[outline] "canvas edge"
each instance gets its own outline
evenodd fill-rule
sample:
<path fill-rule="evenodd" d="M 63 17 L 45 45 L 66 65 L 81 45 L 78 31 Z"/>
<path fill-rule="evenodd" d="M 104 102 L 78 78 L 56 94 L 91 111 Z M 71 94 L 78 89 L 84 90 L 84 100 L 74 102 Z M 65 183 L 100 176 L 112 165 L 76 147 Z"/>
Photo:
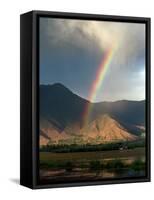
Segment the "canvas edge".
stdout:
<path fill-rule="evenodd" d="M 32 169 L 33 168 L 32 163 L 32 151 L 33 147 L 32 142 L 32 101 L 31 97 L 32 83 L 32 51 L 31 53 L 32 45 L 32 12 L 31 12 L 21 15 L 20 16 L 20 184 L 24 186 L 32 188 L 33 187 L 32 180 L 33 176 Z"/>

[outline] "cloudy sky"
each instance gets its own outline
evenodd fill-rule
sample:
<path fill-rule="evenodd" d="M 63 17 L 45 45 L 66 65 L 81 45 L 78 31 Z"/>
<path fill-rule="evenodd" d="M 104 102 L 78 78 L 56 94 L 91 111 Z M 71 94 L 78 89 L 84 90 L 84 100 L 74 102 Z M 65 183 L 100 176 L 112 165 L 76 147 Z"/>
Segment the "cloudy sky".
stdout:
<path fill-rule="evenodd" d="M 115 44 L 117 48 L 113 55 L 112 59 L 95 99 L 95 102 L 104 101 L 113 101 L 126 99 L 129 100 L 141 100 L 145 99 L 145 24 L 129 23 L 94 21 L 45 18 L 40 18 L 40 84 L 51 84 L 59 82 L 63 84 L 77 94 L 87 99 L 90 93 L 91 88 L 96 76 L 99 66 L 102 61 L 106 51 Z"/>

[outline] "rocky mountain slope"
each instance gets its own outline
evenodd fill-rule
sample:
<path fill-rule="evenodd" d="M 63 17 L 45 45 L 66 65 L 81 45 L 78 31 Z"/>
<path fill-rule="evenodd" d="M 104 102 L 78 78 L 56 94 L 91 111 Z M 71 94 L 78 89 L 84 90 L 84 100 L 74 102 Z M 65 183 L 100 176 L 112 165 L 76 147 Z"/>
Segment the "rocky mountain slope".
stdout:
<path fill-rule="evenodd" d="M 105 142 L 124 141 L 136 140 L 142 133 L 145 126 L 144 118 L 145 114 L 145 101 L 126 101 L 126 100 L 114 102 L 108 102 L 92 103 L 80 97 L 72 92 L 67 88 L 61 84 L 57 83 L 52 85 L 41 85 L 40 88 L 40 144 L 43 145 L 54 143 L 59 144 L 90 143 L 96 144 Z M 83 124 L 83 113 L 87 104 L 92 104 L 92 110 L 88 124 Z"/>

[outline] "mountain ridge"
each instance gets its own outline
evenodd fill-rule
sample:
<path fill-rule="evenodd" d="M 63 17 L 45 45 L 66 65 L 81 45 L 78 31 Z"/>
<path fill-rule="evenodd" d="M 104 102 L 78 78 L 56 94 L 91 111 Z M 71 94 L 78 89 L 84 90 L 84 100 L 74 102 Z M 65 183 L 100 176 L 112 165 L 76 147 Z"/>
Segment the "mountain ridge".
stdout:
<path fill-rule="evenodd" d="M 49 84 L 40 84 L 40 87 L 52 87 L 56 88 L 54 87 L 60 88 L 64 88 L 68 91 L 77 96 L 90 103 L 96 104 L 103 103 L 110 103 L 125 102 L 135 102 L 133 103 L 138 102 L 145 102 L 145 101 L 144 99 L 140 100 L 130 100 L 124 99 L 112 101 L 106 101 L 108 100 L 96 102 L 92 102 L 85 98 L 77 94 L 67 87 L 61 83 L 59 82 L 55 82 L 57 83 Z"/>
<path fill-rule="evenodd" d="M 109 138 L 111 139 L 116 138 L 116 134 L 118 135 L 120 131 L 124 134 L 121 139 L 129 138 L 128 135 L 133 140 L 137 139 L 137 138 L 143 131 L 140 127 L 145 127 L 145 119 L 143 118 L 145 111 L 145 100 L 139 101 L 133 101 L 121 100 L 113 102 L 102 102 L 92 103 L 74 93 L 70 90 L 60 83 L 56 83 L 51 85 L 40 85 L 40 129 L 47 134 L 47 136 L 53 140 L 55 136 L 58 141 L 66 139 L 67 141 L 71 134 L 75 134 L 83 136 L 82 131 L 87 128 L 83 124 L 82 118 L 85 107 L 87 104 L 91 104 L 93 108 L 90 117 L 89 125 L 95 122 L 95 126 L 97 123 L 94 121 L 102 117 L 103 122 L 103 116 L 108 116 L 109 124 L 115 127 L 116 133 L 112 129 L 108 135 L 112 132 L 113 136 Z M 96 136 L 94 137 L 100 136 L 96 130 L 90 134 Z M 111 123 L 111 119 L 117 123 Z M 98 127 L 102 122 L 100 121 Z M 74 136 L 77 137 L 79 140 L 79 136 Z M 103 131 L 102 134 L 106 134 Z M 43 136 L 41 133 L 41 139 Z M 50 133 L 52 132 L 54 136 Z M 120 135 L 117 137 L 120 138 Z M 86 134 L 88 135 L 88 131 Z"/>

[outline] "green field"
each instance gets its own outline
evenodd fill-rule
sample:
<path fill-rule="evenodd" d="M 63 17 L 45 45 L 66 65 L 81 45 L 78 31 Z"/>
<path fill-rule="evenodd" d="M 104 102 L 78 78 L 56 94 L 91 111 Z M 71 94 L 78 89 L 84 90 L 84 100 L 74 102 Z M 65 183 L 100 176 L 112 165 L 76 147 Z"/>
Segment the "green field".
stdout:
<path fill-rule="evenodd" d="M 44 152 L 40 152 L 40 160 L 41 162 L 58 161 L 67 161 L 65 160 L 71 161 L 86 160 L 90 160 L 107 159 L 111 159 L 118 158 L 118 159 L 134 157 L 141 157 L 145 155 L 145 148 L 135 148 L 137 149 L 119 150 L 109 151 L 87 152 L 78 152 L 64 153 L 60 153 Z"/>
<path fill-rule="evenodd" d="M 44 152 L 40 152 L 40 176 L 41 180 L 46 182 L 51 180 L 57 182 L 55 181 L 68 180 L 80 180 L 81 178 L 84 180 L 88 180 L 119 177 L 140 176 L 144 175 L 145 171 L 145 148 L 136 148 L 134 149 L 105 151 L 85 152 L 72 152 L 66 153 Z"/>

